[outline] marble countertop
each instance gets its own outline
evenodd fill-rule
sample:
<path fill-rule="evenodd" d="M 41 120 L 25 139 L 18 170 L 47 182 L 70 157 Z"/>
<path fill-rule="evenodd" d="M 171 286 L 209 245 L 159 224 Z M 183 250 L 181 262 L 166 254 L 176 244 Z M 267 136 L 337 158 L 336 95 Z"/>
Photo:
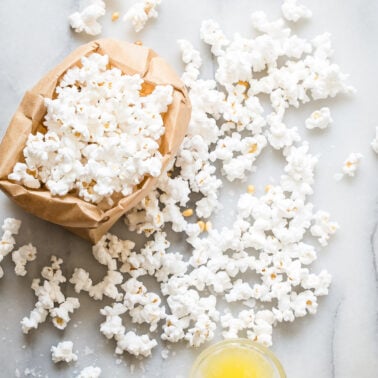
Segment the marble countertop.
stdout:
<path fill-rule="evenodd" d="M 313 201 L 316 205 L 329 211 L 340 224 L 341 229 L 326 249 L 322 251 L 315 267 L 325 267 L 334 275 L 330 296 L 321 299 L 317 315 L 300 319 L 293 324 L 281 325 L 275 330 L 273 350 L 283 363 L 289 378 L 378 378 L 377 298 L 378 240 L 378 159 L 369 146 L 377 124 L 378 52 L 378 2 L 374 0 L 318 0 L 314 2 L 303 0 L 304 4 L 311 6 L 314 16 L 312 20 L 296 26 L 295 30 L 303 36 L 314 36 L 326 30 L 333 34 L 336 61 L 351 75 L 351 83 L 359 90 L 355 96 L 328 101 L 334 120 L 334 125 L 323 133 L 301 132 L 310 141 L 313 152 L 320 155 Z M 0 377 L 13 377 L 17 368 L 23 377 L 27 368 L 40 377 L 72 377 L 83 367 L 94 364 L 102 368 L 104 377 L 185 377 L 198 352 L 182 346 L 173 346 L 168 360 L 162 360 L 159 350 L 141 363 L 125 356 L 119 362 L 114 355 L 114 344 L 105 340 L 98 330 L 102 318 L 97 312 L 103 304 L 91 301 L 85 295 L 80 296 L 81 306 L 64 333 L 56 329 L 48 322 L 26 337 L 21 333 L 19 321 L 34 307 L 35 297 L 29 286 L 33 277 L 38 277 L 42 266 L 46 265 L 51 254 L 61 256 L 65 262 L 65 271 L 72 271 L 75 266 L 85 266 L 96 279 L 104 272 L 91 256 L 89 244 L 59 227 L 25 213 L 0 193 L 1 219 L 12 216 L 23 220 L 22 232 L 17 238 L 18 245 L 33 242 L 39 249 L 38 261 L 30 265 L 29 273 L 25 278 L 14 276 L 9 258 L 3 265 L 5 276 L 0 282 Z M 1 0 L 0 5 L 0 97 L 0 135 L 4 132 L 24 92 L 75 47 L 94 38 L 73 33 L 69 28 L 67 18 L 77 6 L 76 0 Z M 103 18 L 104 30 L 103 35 L 133 41 L 140 39 L 161 54 L 178 70 L 183 70 L 175 40 L 185 37 L 201 48 L 206 58 L 204 76 L 213 74 L 213 66 L 205 47 L 199 40 L 200 21 L 210 17 L 218 20 L 227 33 L 250 33 L 249 13 L 254 10 L 264 10 L 274 17 L 279 15 L 280 0 L 184 0 L 163 0 L 158 20 L 151 21 L 141 34 L 137 35 L 122 21 L 111 24 L 112 11 L 124 12 L 133 1 L 108 0 L 108 14 Z M 60 340 L 72 340 L 79 354 L 79 361 L 71 366 L 54 366 L 50 357 L 50 347 Z M 350 152 L 362 152 L 364 158 L 356 177 L 337 182 L 332 178 Z M 254 180 L 259 185 L 280 171 L 266 158 Z M 317 105 L 307 105 L 290 119 L 289 123 L 301 123 Z M 123 237 L 128 234 L 121 220 L 112 230 Z M 235 198 L 231 195 L 225 201 L 225 212 Z M 220 213 L 216 221 L 220 224 L 228 222 Z M 136 365 L 133 374 L 126 365 Z"/>

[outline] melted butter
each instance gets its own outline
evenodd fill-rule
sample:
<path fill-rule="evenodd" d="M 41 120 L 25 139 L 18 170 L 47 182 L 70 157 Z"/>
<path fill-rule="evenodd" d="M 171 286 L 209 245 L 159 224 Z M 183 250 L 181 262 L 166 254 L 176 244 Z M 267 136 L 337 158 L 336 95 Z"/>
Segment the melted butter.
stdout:
<path fill-rule="evenodd" d="M 275 372 L 267 360 L 256 351 L 240 348 L 227 348 L 209 357 L 204 365 L 202 365 L 199 377 L 202 378 L 272 378 L 276 377 Z"/>

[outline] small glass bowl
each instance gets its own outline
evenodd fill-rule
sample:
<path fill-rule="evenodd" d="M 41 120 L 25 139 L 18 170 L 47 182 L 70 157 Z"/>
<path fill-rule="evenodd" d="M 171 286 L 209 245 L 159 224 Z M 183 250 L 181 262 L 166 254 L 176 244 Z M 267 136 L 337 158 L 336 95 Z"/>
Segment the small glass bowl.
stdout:
<path fill-rule="evenodd" d="M 256 354 L 263 358 L 263 359 L 272 369 L 274 373 L 272 378 L 286 378 L 286 375 L 281 364 L 275 355 L 267 348 L 257 343 L 250 340 L 240 338 L 242 339 L 230 339 L 219 342 L 205 349 L 197 358 L 190 372 L 190 378 L 202 378 L 201 372 L 203 367 L 204 367 L 211 357 L 215 356 L 217 353 L 225 351 L 228 349 L 236 349 L 247 350 Z"/>

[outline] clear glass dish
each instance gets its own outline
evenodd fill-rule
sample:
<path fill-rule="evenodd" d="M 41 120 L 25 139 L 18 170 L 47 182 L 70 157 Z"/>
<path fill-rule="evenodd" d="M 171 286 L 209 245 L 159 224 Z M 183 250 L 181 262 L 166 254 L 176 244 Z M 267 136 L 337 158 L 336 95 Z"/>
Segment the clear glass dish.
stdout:
<path fill-rule="evenodd" d="M 273 378 L 286 378 L 286 375 L 282 366 L 278 359 L 270 350 L 259 344 L 247 339 L 232 339 L 219 342 L 205 349 L 197 358 L 190 372 L 190 378 L 218 377 L 216 374 L 209 374 L 209 367 L 212 361 L 216 361 L 218 355 L 220 359 L 222 354 L 232 353 L 232 351 L 240 351 L 248 353 L 249 356 L 253 357 L 254 361 L 259 361 L 263 363 L 271 373 L 266 376 Z M 245 376 L 249 376 L 259 378 L 259 376 L 252 373 Z M 232 374 L 226 378 L 233 378 L 236 376 Z M 218 376 L 226 377 L 225 375 L 220 375 Z"/>

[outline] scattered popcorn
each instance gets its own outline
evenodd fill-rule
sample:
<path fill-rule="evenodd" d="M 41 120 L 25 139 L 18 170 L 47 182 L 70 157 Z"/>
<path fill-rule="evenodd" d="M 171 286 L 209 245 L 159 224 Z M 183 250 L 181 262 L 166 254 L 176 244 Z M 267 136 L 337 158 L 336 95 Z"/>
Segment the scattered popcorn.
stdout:
<path fill-rule="evenodd" d="M 70 315 L 75 309 L 79 308 L 79 302 L 77 298 L 67 297 L 66 299 L 59 286 L 67 280 L 63 275 L 60 267 L 63 261 L 55 256 L 51 256 L 51 266 L 43 267 L 41 274 L 44 279 L 43 285 L 40 279 L 34 279 L 32 283 L 32 287 L 37 297 L 37 301 L 34 308 L 28 317 L 24 317 L 21 321 L 22 330 L 26 335 L 32 329 L 38 328 L 39 324 L 44 322 L 50 313 L 54 326 L 60 329 L 64 329 L 70 320 Z"/>
<path fill-rule="evenodd" d="M 252 15 L 252 24 L 259 34 L 256 38 L 245 38 L 237 34 L 229 40 L 215 21 L 207 20 L 201 26 L 201 38 L 210 46 L 218 64 L 215 75 L 216 81 L 198 79 L 202 62 L 200 55 L 187 40 L 178 41 L 186 67 L 182 77 L 189 90 L 193 109 L 188 131 L 169 174 L 160 176 L 156 191 L 125 216 L 130 230 L 159 240 L 152 252 L 131 253 L 123 269 L 136 279 L 128 281 L 125 300 L 131 303 L 146 295 L 146 288 L 136 278 L 146 275 L 155 276 L 168 303 L 161 339 L 174 343 L 184 339 L 192 346 L 198 346 L 213 338 L 217 323 L 220 318 L 224 337 L 231 338 L 245 336 L 267 346 L 272 344 L 273 327 L 282 322 L 294 321 L 296 317 L 316 313 L 318 296 L 327 294 L 332 279 L 326 271 L 316 274 L 311 272 L 309 267 L 317 258 L 316 248 L 302 241 L 310 233 L 318 239 L 321 246 L 325 246 L 338 227 L 337 223 L 331 222 L 329 214 L 321 210 L 315 211 L 308 197 L 313 194 L 314 175 L 318 157 L 311 155 L 308 143 L 302 140 L 297 129 L 286 125 L 284 117 L 287 109 L 315 100 L 333 97 L 340 93 L 353 93 L 354 89 L 346 84 L 347 77 L 331 59 L 333 53 L 330 36 L 326 33 L 308 41 L 293 35 L 282 19 L 271 22 L 263 12 L 257 12 Z M 286 163 L 278 185 L 267 185 L 263 194 L 257 197 L 253 184 L 247 187 L 247 192 L 239 197 L 236 218 L 233 224 L 220 230 L 214 229 L 208 219 L 220 206 L 218 193 L 223 184 L 219 177 L 220 172 L 227 181 L 245 180 L 254 169 L 259 156 L 265 148 L 271 148 L 281 153 Z M 173 231 L 185 233 L 192 252 L 187 265 L 182 254 L 178 252 L 168 260 L 181 262 L 182 267 L 168 275 L 161 273 L 169 242 L 162 230 L 169 223 Z M 231 313 L 220 314 L 216 307 L 218 295 L 230 302 L 239 301 L 246 307 L 235 318 Z M 287 1 L 284 10 L 285 16 L 293 21 L 310 15 L 310 11 L 293 1 Z M 332 122 L 329 108 L 323 108 L 313 114 L 310 126 L 323 128 Z M 272 110 L 266 113 L 260 103 L 260 95 L 270 95 Z M 244 282 L 237 275 L 251 271 L 259 277 L 256 282 Z M 211 290 L 215 295 L 203 297 L 204 290 Z M 191 193 L 196 193 L 195 201 L 188 201 Z M 255 73 L 261 73 L 257 79 Z"/>
<path fill-rule="evenodd" d="M 56 363 L 63 361 L 68 363 L 73 361 L 77 361 L 78 357 L 73 351 L 73 342 L 71 341 L 65 341 L 58 343 L 57 346 L 53 346 L 51 347 L 52 357 L 53 362 Z"/>
<path fill-rule="evenodd" d="M 16 275 L 23 276 L 25 276 L 27 272 L 25 268 L 27 262 L 30 262 L 36 260 L 37 250 L 32 244 L 28 244 L 21 247 L 17 250 L 12 253 L 12 259 L 15 264 L 15 271 Z"/>
<path fill-rule="evenodd" d="M 372 142 L 371 141 L 371 146 L 375 153 L 376 152 L 378 155 L 378 127 L 376 127 L 376 135 Z"/>
<path fill-rule="evenodd" d="M 331 117 L 330 109 L 328 107 L 324 107 L 319 110 L 313 112 L 309 118 L 305 120 L 306 126 L 306 128 L 311 130 L 317 128 L 322 129 L 326 129 L 333 121 Z"/>
<path fill-rule="evenodd" d="M 351 153 L 348 157 L 344 162 L 342 169 L 342 173 L 337 174 L 335 175 L 335 179 L 339 180 L 343 178 L 346 175 L 350 177 L 354 177 L 357 170 L 359 166 L 360 162 L 363 157 L 363 155 L 359 153 Z"/>
<path fill-rule="evenodd" d="M 100 34 L 102 30 L 102 26 L 98 21 L 99 18 L 105 15 L 106 6 L 104 0 L 80 0 L 80 11 L 74 13 L 69 16 L 69 21 L 71 26 L 77 33 L 84 32 L 90 35 L 96 35 Z"/>
<path fill-rule="evenodd" d="M 165 131 L 161 113 L 167 112 L 167 107 L 172 101 L 172 87 L 168 85 L 156 86 L 152 93 L 146 96 L 142 94 L 143 79 L 138 75 L 125 75 L 117 68 L 108 68 L 109 60 L 108 56 L 94 53 L 81 59 L 82 67 L 73 67 L 66 72 L 56 90 L 57 98 L 45 100 L 47 111 L 43 125 L 47 128 L 46 134 L 38 133 L 29 136 L 23 152 L 25 163 L 17 163 L 9 178 L 32 188 L 38 188 L 43 184 L 53 195 L 62 196 L 73 190 L 86 201 L 96 203 L 106 200 L 108 206 L 113 206 L 112 196 L 119 193 L 125 196 L 130 195 L 147 174 L 154 177 L 159 176 L 162 166 L 162 157 L 159 151 L 159 140 Z"/>
<path fill-rule="evenodd" d="M 311 18 L 312 16 L 312 12 L 306 7 L 304 5 L 298 4 L 298 0 L 284 0 L 284 1 L 281 7 L 282 13 L 285 19 L 289 21 L 296 22 L 303 18 Z"/>
<path fill-rule="evenodd" d="M 130 21 L 135 31 L 136 32 L 140 32 L 145 26 L 145 25 L 150 18 L 158 18 L 158 13 L 156 9 L 161 2 L 161 0 L 137 0 L 137 2 L 132 6 L 130 8 L 127 12 L 124 17 L 124 21 Z"/>
<path fill-rule="evenodd" d="M 224 338 L 246 337 L 268 347 L 273 344 L 273 328 L 283 322 L 293 322 L 296 318 L 316 313 L 319 296 L 327 295 L 332 279 L 326 269 L 314 274 L 311 266 L 317 259 L 317 249 L 307 241 L 309 235 L 313 235 L 324 248 L 339 227 L 325 211 L 316 209 L 311 200 L 318 157 L 312 155 L 309 144 L 302 139 L 297 129 L 286 124 L 285 113 L 291 107 L 296 108 L 312 100 L 325 99 L 343 93 L 353 93 L 354 89 L 346 83 L 347 77 L 331 59 L 333 52 L 329 33 L 322 34 L 309 41 L 296 36 L 283 20 L 270 21 L 264 12 L 254 12 L 251 19 L 258 36 L 249 38 L 236 34 L 229 39 L 217 23 L 211 20 L 204 21 L 201 27 L 201 39 L 210 46 L 217 64 L 214 81 L 199 79 L 202 58 L 191 42 L 179 40 L 185 68 L 183 79 L 188 88 L 193 109 L 188 131 L 174 161 L 159 177 L 156 188 L 124 217 L 130 231 L 146 236 L 144 246 L 135 251 L 135 243 L 107 233 L 93 248 L 94 258 L 108 270 L 103 280 L 95 285 L 85 269 L 76 268 L 70 280 L 76 292 L 86 291 L 95 301 L 108 297 L 114 301 L 99 311 L 105 319 L 100 326 L 100 331 L 106 338 L 115 340 L 117 355 L 126 352 L 135 356 L 149 356 L 157 344 L 153 332 L 158 331 L 162 341 L 175 343 L 185 340 L 191 347 L 198 347 L 213 339 L 219 323 Z M 85 154 L 96 160 L 90 171 L 78 176 L 81 150 L 72 150 L 65 144 L 64 162 L 69 168 L 62 177 L 64 182 L 57 182 L 60 191 L 73 189 L 78 181 L 78 189 L 92 202 L 101 201 L 131 185 L 129 181 L 116 183 L 111 193 L 103 192 L 114 180 L 107 181 L 104 171 L 110 168 L 101 160 L 116 148 L 111 139 L 95 157 L 91 145 L 117 128 L 114 115 L 106 110 L 103 122 L 88 130 L 87 124 L 93 111 L 97 117 L 99 109 L 85 109 L 84 122 L 72 125 L 70 113 L 57 118 L 60 103 L 52 101 L 47 104 L 54 113 L 45 121 L 52 126 L 48 139 L 43 135 L 30 137 L 36 148 L 27 153 L 26 163 L 32 161 L 34 165 L 17 165 L 12 173 L 15 179 L 33 187 L 47 185 L 48 167 L 35 163 L 50 160 L 62 149 L 59 128 L 74 129 L 64 137 L 75 145 L 83 143 Z M 53 257 L 51 266 L 42 270 L 43 284 L 37 278 L 32 285 L 38 300 L 29 317 L 22 320 L 23 331 L 27 333 L 51 316 L 56 327 L 63 329 L 79 304 L 77 298 L 65 298 L 59 285 L 66 281 L 60 269 L 61 260 Z M 258 194 L 252 184 L 237 198 L 234 214 L 226 227 L 219 229 L 212 224 L 211 218 L 222 206 L 219 200 L 220 191 L 227 181 L 243 182 L 250 178 L 264 149 L 271 149 L 284 160 L 285 166 L 279 180 L 273 180 Z M 114 69 L 98 72 L 101 65 L 106 66 L 106 57 L 92 55 L 86 61 L 89 73 L 77 68 L 63 78 L 60 94 L 69 88 L 75 92 L 77 75 L 82 74 L 87 85 L 96 87 L 95 94 L 113 90 L 105 84 L 126 80 L 134 89 L 135 107 L 148 107 L 139 96 L 141 79 L 135 76 L 126 78 Z M 142 28 L 159 2 L 139 1 L 130 17 L 135 27 Z M 310 16 L 311 12 L 294 0 L 286 0 L 282 7 L 284 18 L 294 22 Z M 305 123 L 308 128 L 326 128 L 332 121 L 329 109 L 325 107 L 313 113 Z M 165 131 L 159 115 L 156 123 L 145 125 L 149 152 L 155 153 L 154 135 Z M 157 87 L 151 96 L 160 97 L 159 105 L 151 110 L 147 121 L 169 105 L 169 89 Z M 166 237 L 169 228 L 188 243 L 190 254 L 176 249 Z M 219 298 L 238 303 L 238 314 L 219 308 Z M 123 315 L 134 325 L 146 325 L 147 333 L 140 335 L 124 326 Z M 159 294 L 147 290 L 150 278 L 160 285 Z M 111 160 L 116 167 L 129 167 L 127 157 L 121 163 L 118 156 Z M 352 154 L 349 158 L 351 165 L 357 165 L 361 154 Z M 123 103 L 128 115 L 135 115 L 128 105 Z M 62 356 L 70 355 L 73 346 L 68 346 Z M 138 112 L 138 122 L 144 125 L 146 120 Z M 142 175 L 134 172 L 134 186 Z M 81 373 L 80 377 L 92 377 L 91 366 L 88 375 Z M 245 274 L 252 274 L 256 279 L 247 280 Z M 47 143 L 49 151 L 38 148 Z M 143 6 L 153 4 L 147 12 Z M 161 357 L 169 356 L 164 349 Z M 264 106 L 267 98 L 270 106 Z"/>
<path fill-rule="evenodd" d="M 101 368 L 92 366 L 88 366 L 83 369 L 76 378 L 99 378 L 101 374 L 102 371 Z"/>

